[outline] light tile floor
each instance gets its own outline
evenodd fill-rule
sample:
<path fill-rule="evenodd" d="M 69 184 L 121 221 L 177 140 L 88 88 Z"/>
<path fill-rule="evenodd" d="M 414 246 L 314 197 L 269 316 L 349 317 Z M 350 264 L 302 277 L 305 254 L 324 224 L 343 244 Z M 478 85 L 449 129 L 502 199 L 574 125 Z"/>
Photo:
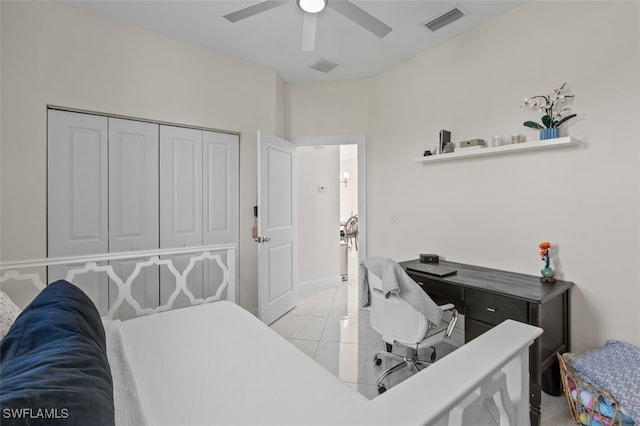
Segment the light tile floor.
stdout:
<path fill-rule="evenodd" d="M 379 366 L 375 366 L 372 360 L 375 353 L 385 348 L 380 336 L 369 325 L 369 310 L 358 309 L 357 273 L 350 273 L 349 280 L 338 285 L 308 288 L 303 288 L 299 293 L 299 299 L 296 307 L 271 325 L 273 329 L 310 357 L 369 399 L 375 398 L 378 394 L 375 383 L 378 376 L 386 368 L 386 361 Z M 566 426 L 573 425 L 564 396 L 554 397 L 543 393 L 542 418 L 542 426 Z M 472 424 L 480 426 L 498 426 L 498 412 L 492 400 L 486 400 L 485 409 Z M 391 387 L 408 376 L 402 372 L 394 373 L 388 380 L 387 387 Z M 454 350 L 454 346 L 444 343 L 438 346 L 438 359 Z M 357 272 L 357 262 L 353 256 L 350 260 L 349 272 Z M 429 352 L 422 356 L 428 359 Z"/>

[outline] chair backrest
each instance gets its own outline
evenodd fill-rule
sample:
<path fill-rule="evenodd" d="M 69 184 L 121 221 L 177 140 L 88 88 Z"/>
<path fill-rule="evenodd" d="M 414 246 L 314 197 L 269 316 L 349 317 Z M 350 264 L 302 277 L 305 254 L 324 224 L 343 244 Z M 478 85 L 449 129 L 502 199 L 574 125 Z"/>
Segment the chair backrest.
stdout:
<path fill-rule="evenodd" d="M 355 215 L 350 217 L 347 221 L 345 225 L 345 232 L 347 236 L 353 236 L 353 237 L 357 236 L 358 230 L 358 217 L 359 216 Z"/>
<path fill-rule="evenodd" d="M 407 345 L 414 345 L 422 341 L 425 337 L 429 329 L 429 321 L 409 303 L 401 298 L 392 293 L 386 298 L 382 290 L 382 282 L 380 278 L 371 272 L 367 270 L 367 278 L 370 295 L 371 313 L 370 319 L 371 325 L 378 333 L 382 334 L 384 341 L 391 344 L 398 342 Z"/>

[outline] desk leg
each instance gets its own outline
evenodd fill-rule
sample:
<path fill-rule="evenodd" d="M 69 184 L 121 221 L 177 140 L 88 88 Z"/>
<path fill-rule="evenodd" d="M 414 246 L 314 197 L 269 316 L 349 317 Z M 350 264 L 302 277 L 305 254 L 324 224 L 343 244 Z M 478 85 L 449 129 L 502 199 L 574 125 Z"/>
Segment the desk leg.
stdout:
<path fill-rule="evenodd" d="M 562 334 L 562 339 L 557 350 L 561 352 L 570 352 L 571 335 L 570 318 L 570 311 L 571 307 L 570 298 L 570 292 L 567 290 L 562 296 L 561 305 L 561 309 L 555 309 L 553 313 L 558 312 L 562 315 L 553 317 L 551 321 L 556 324 L 560 323 L 563 325 Z M 559 363 L 554 355 L 553 361 L 542 375 L 542 390 L 546 393 L 553 396 L 561 396 L 563 393 Z"/>
<path fill-rule="evenodd" d="M 536 412 L 533 411 L 533 407 L 530 412 L 530 420 L 531 426 L 539 426 L 541 421 L 541 414 L 539 410 Z"/>

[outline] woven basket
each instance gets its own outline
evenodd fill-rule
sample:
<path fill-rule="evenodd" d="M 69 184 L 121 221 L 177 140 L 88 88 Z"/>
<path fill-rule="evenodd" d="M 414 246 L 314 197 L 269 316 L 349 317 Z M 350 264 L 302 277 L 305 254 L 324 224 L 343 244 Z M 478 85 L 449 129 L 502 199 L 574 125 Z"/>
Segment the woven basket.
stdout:
<path fill-rule="evenodd" d="M 615 398 L 608 392 L 586 381 L 580 377 L 572 367 L 570 360 L 565 360 L 564 356 L 558 353 L 557 357 L 559 361 L 563 390 L 569 405 L 571 416 L 575 423 L 579 425 L 593 426 L 597 425 L 608 426 L 623 426 L 629 423 L 622 423 L 619 405 Z M 583 392 L 587 392 L 591 395 L 590 402 L 599 402 L 597 403 L 591 403 L 583 401 L 581 396 Z M 604 411 L 600 405 L 604 405 L 603 401 L 607 401 L 608 408 L 607 415 L 603 415 L 600 411 Z M 576 390 L 576 397 L 572 396 L 572 390 Z"/>

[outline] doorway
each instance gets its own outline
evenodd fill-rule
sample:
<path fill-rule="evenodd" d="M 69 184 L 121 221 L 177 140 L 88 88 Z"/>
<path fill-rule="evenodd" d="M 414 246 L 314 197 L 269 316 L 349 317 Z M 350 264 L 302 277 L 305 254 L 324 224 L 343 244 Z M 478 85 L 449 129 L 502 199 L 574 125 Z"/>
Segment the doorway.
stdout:
<path fill-rule="evenodd" d="M 358 250 L 359 246 L 358 241 L 359 231 L 358 178 L 358 148 L 356 144 L 339 145 L 339 210 L 340 232 L 340 273 L 342 281 L 347 281 L 357 279 L 358 265 Z"/>
<path fill-rule="evenodd" d="M 304 293 L 304 289 L 310 287 L 316 288 L 323 285 L 331 286 L 343 281 L 344 265 L 351 282 L 357 273 L 359 260 L 366 258 L 366 140 L 364 135 L 320 136 L 292 139 L 299 149 L 298 188 L 299 199 L 298 216 L 298 248 L 298 290 Z M 347 222 L 357 217 L 357 235 L 341 235 Z"/>

